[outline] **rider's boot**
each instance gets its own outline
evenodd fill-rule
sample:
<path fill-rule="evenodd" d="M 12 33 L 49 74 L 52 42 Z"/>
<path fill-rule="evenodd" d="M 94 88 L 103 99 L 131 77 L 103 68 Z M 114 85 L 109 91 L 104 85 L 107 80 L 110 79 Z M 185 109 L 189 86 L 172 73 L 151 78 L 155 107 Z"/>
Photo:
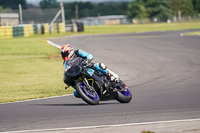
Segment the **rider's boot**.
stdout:
<path fill-rule="evenodd" d="M 75 89 L 74 94 L 74 96 L 77 98 L 81 98 Z"/>
<path fill-rule="evenodd" d="M 112 82 L 115 83 L 119 81 L 118 75 L 111 73 L 109 69 L 106 74 L 107 78 Z"/>

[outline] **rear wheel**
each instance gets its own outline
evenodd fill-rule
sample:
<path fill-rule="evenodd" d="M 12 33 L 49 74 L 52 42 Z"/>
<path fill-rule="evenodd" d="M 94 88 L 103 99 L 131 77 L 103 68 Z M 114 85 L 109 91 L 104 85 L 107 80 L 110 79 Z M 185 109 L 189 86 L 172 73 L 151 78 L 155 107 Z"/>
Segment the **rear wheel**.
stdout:
<path fill-rule="evenodd" d="M 118 95 L 116 99 L 118 102 L 123 103 L 129 103 L 130 102 L 132 98 L 132 94 L 130 90 L 129 91 L 128 87 L 124 86 L 120 87 L 117 87 L 118 91 Z M 125 84 L 121 81 L 120 80 L 120 84 L 124 84 L 123 85 Z"/>
<path fill-rule="evenodd" d="M 95 105 L 99 104 L 99 97 L 96 91 L 94 90 L 91 91 L 91 90 L 87 88 L 85 84 L 82 82 L 78 82 L 77 84 L 76 82 L 75 88 L 80 97 L 87 103 L 91 105 Z"/>

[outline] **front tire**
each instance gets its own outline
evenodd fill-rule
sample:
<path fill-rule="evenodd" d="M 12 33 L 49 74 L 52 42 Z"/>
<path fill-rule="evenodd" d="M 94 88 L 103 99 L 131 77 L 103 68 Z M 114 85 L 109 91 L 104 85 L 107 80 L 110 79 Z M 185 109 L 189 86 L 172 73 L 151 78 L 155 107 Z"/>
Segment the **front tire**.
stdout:
<path fill-rule="evenodd" d="M 90 91 L 86 89 L 86 87 L 83 82 L 78 82 L 77 84 L 76 82 L 75 88 L 80 97 L 87 103 L 91 105 L 95 105 L 99 104 L 99 97 L 96 91 L 92 92 L 90 92 Z"/>

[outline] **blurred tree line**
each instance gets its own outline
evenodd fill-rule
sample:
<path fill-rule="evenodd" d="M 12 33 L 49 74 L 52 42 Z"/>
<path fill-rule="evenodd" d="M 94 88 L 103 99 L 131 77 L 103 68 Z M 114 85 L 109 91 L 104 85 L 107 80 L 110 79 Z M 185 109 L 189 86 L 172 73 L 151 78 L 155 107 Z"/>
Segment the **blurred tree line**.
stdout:
<path fill-rule="evenodd" d="M 156 17 L 161 19 L 165 21 L 166 20 L 174 16 L 178 16 L 178 12 L 181 11 L 181 15 L 184 16 L 188 16 L 200 13 L 200 0 L 134 0 L 131 2 L 103 2 L 99 3 L 85 2 L 70 2 L 64 3 L 65 12 L 65 16 L 67 20 L 71 20 L 71 19 L 75 18 L 75 5 L 78 5 L 79 18 L 86 17 L 96 16 L 111 15 L 127 15 L 129 19 L 136 18 L 150 18 L 152 19 Z M 14 9 L 18 9 L 18 5 L 21 4 L 23 9 L 26 9 L 34 6 L 30 4 L 27 4 L 26 0 L 0 0 L 0 12 L 11 12 L 13 8 Z M 40 0 L 42 1 L 38 4 L 42 9 L 53 8 L 60 8 L 60 7 L 59 3 L 55 0 Z"/>
<path fill-rule="evenodd" d="M 0 13 L 12 13 L 13 11 L 13 9 L 17 9 L 20 7 L 18 6 L 20 3 L 25 10 L 27 7 L 27 5 L 26 0 L 0 0 Z"/>
<path fill-rule="evenodd" d="M 78 14 L 79 18 L 85 17 L 109 15 L 126 15 L 126 14 L 128 7 L 129 2 L 104 2 L 100 3 L 84 2 L 66 2 L 68 3 L 64 3 L 65 13 L 65 15 L 66 19 L 70 20 L 74 18 L 75 18 L 75 7 L 77 4 L 78 8 Z M 52 8 L 59 7 L 59 3 L 56 2 L 56 0 L 42 0 L 40 3 L 40 7 L 43 8 Z"/>
<path fill-rule="evenodd" d="M 74 18 L 75 18 L 75 6 L 77 3 L 79 12 L 79 18 L 84 17 L 106 15 L 127 15 L 129 19 L 137 18 L 141 19 L 142 18 L 150 18 L 152 19 L 156 17 L 164 21 L 165 21 L 169 18 L 171 18 L 174 16 L 178 16 L 178 12 L 181 11 L 181 15 L 184 16 L 188 16 L 200 13 L 200 0 L 134 0 L 130 3 L 131 2 L 104 2 L 100 3 L 82 2 L 78 2 L 64 3 L 66 19 L 70 20 Z M 41 8 L 50 8 L 57 7 L 60 5 L 55 1 L 57 0 L 42 0 L 40 3 Z"/>
<path fill-rule="evenodd" d="M 26 0 L 0 0 L 0 5 L 2 8 L 6 8 L 9 9 L 7 8 L 14 9 L 18 9 L 18 6 L 20 3 L 25 10 L 27 8 L 27 4 Z"/>
<path fill-rule="evenodd" d="M 139 18 L 137 19 L 146 18 L 151 18 L 151 19 L 155 18 L 159 18 L 165 21 L 169 18 L 170 18 L 174 16 L 178 16 L 178 13 L 181 12 L 181 15 L 184 16 L 189 16 L 200 13 L 200 0 L 133 0 L 129 5 L 127 10 L 127 16 L 132 19 L 133 18 Z"/>

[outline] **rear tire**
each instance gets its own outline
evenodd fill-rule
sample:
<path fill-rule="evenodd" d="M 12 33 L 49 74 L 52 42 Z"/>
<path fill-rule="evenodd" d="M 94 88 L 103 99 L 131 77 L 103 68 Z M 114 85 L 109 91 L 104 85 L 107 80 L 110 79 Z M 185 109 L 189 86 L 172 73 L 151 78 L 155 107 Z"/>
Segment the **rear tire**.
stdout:
<path fill-rule="evenodd" d="M 129 103 L 132 99 L 132 95 L 130 91 L 129 92 L 129 96 L 126 96 L 124 95 L 120 92 L 118 92 L 118 97 L 116 99 L 118 102 L 123 103 Z"/>
<path fill-rule="evenodd" d="M 80 97 L 87 103 L 91 105 L 95 105 L 99 104 L 99 97 L 96 91 L 91 93 L 95 94 L 94 95 L 94 97 L 91 97 L 90 94 L 89 96 L 87 91 L 86 88 L 82 82 L 78 82 L 77 84 L 76 82 L 75 88 Z"/>
<path fill-rule="evenodd" d="M 129 103 L 132 99 L 132 94 L 130 90 L 126 87 L 124 89 L 123 87 L 124 91 L 119 91 L 123 88 L 116 88 L 120 90 L 116 92 L 119 94 L 118 95 L 116 99 L 118 102 L 123 103 Z M 121 81 L 120 82 L 121 84 L 125 84 Z"/>

